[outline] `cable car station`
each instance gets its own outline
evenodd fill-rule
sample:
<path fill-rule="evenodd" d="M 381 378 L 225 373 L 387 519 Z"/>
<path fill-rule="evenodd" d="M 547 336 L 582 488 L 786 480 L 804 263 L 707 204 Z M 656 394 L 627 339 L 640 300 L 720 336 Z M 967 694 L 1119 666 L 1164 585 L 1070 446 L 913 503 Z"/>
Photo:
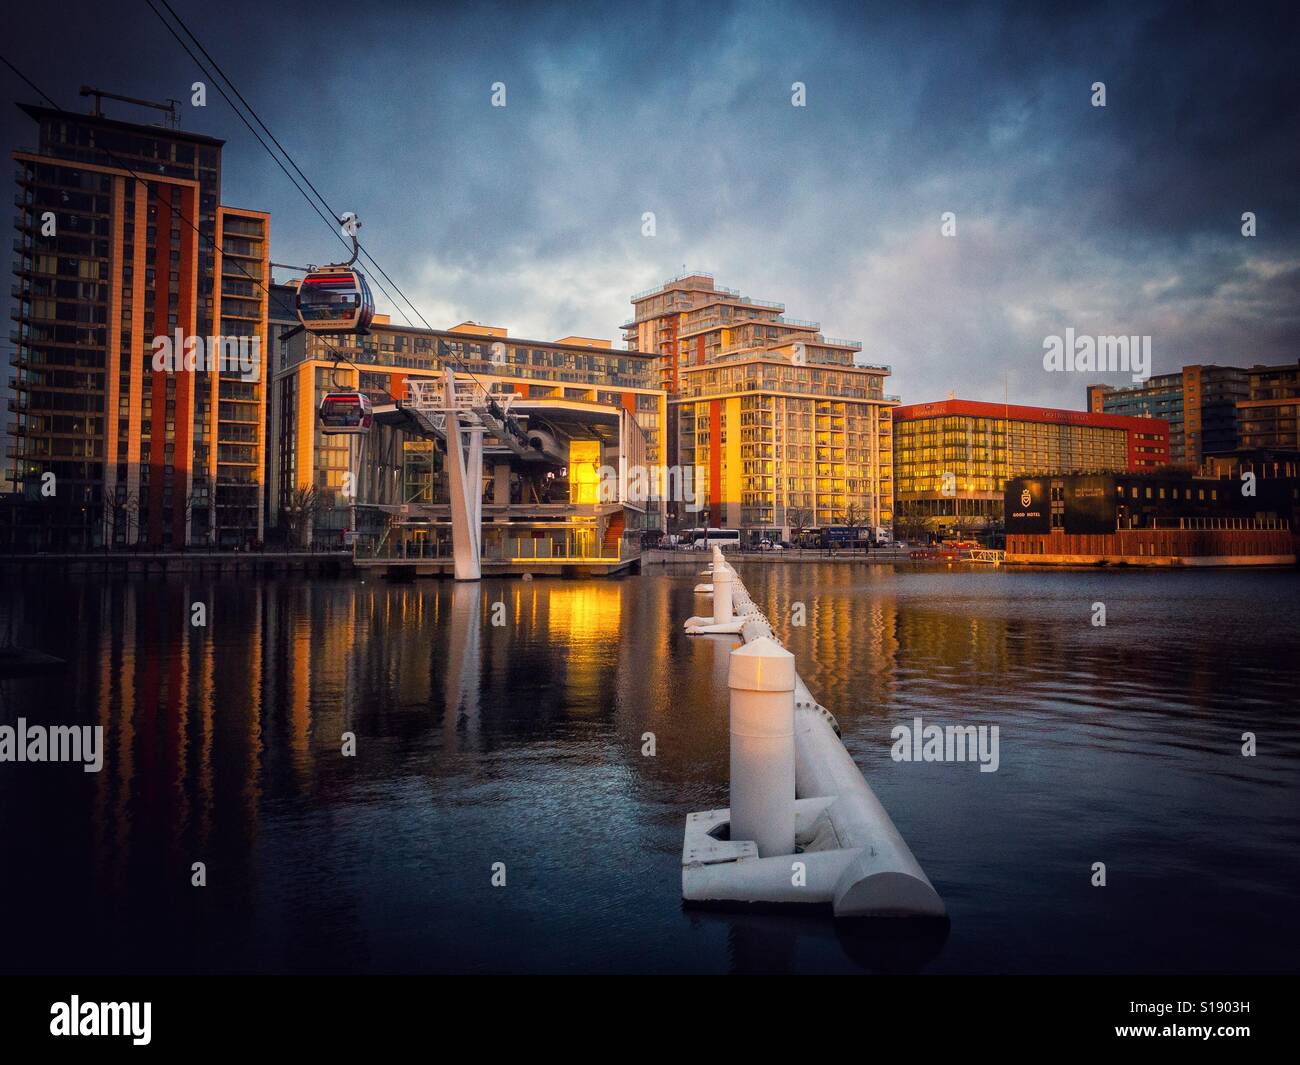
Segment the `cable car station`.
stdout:
<path fill-rule="evenodd" d="M 624 407 L 559 398 L 525 399 L 517 394 L 491 393 L 467 376 L 445 370 L 443 381 L 409 379 L 407 399 L 373 405 L 369 431 L 351 433 L 355 469 L 354 546 L 356 564 L 391 576 L 436 575 L 473 580 L 486 573 L 605 575 L 625 571 L 638 562 L 640 538 L 650 503 L 632 501 L 627 490 L 626 468 L 646 463 L 645 435 Z M 601 467 L 622 470 L 616 499 L 601 499 Z M 325 402 L 342 405 L 341 394 L 332 393 Z"/>

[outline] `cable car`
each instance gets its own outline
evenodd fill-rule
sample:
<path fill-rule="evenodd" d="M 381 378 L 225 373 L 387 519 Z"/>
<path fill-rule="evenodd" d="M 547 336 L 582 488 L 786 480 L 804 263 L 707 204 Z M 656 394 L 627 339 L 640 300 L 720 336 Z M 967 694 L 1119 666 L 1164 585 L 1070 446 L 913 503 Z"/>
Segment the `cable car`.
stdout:
<path fill-rule="evenodd" d="M 364 435 L 370 431 L 373 420 L 372 406 L 368 396 L 361 391 L 342 391 L 327 393 L 322 399 L 318 413 L 322 435 Z"/>
<path fill-rule="evenodd" d="M 368 334 L 375 314 L 374 299 L 364 275 L 352 265 L 332 265 L 309 271 L 299 285 L 296 301 L 296 312 L 303 328 L 316 335 Z"/>
<path fill-rule="evenodd" d="M 299 284 L 295 304 L 300 326 L 282 336 L 282 341 L 302 329 L 317 335 L 368 335 L 375 312 L 374 298 L 363 274 L 354 266 L 360 251 L 356 233 L 361 224 L 355 214 L 349 212 L 339 218 L 343 233 L 351 240 L 352 254 L 348 262 L 320 267 L 308 266 L 305 277 Z"/>

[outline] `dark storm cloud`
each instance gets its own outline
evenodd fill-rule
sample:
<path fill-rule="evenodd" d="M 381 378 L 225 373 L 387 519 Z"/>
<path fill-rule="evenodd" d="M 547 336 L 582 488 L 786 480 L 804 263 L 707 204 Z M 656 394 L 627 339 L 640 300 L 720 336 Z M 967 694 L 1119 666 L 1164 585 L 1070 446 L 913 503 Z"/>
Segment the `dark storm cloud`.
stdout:
<path fill-rule="evenodd" d="M 516 336 L 615 335 L 632 294 L 688 267 L 712 268 L 722 284 L 787 304 L 790 315 L 821 320 L 828 334 L 862 338 L 865 358 L 895 366 L 890 389 L 914 402 L 946 395 L 1015 398 L 1081 405 L 1084 380 L 1041 371 L 1042 337 L 1071 326 L 1082 332 L 1152 333 L 1157 372 L 1197 359 L 1244 363 L 1295 358 L 1300 233 L 1294 192 L 1300 153 L 1295 26 L 1286 8 L 1109 4 L 971 6 L 763 4 L 515 5 L 196 4 L 172 1 L 335 208 L 361 211 L 364 240 L 435 326 L 470 318 L 507 325 Z M 83 81 L 144 98 L 187 97 L 198 72 L 143 2 L 112 6 L 56 5 L 11 13 L 8 53 L 67 108 Z M 184 126 L 227 138 L 224 200 L 273 212 L 273 258 L 316 262 L 332 253 L 330 235 L 210 85 L 207 110 L 185 109 Z M 27 121 L 7 108 L 1 121 L 10 145 L 31 143 Z M 1242 238 L 1240 215 L 1256 211 L 1261 235 Z M 957 213 L 957 238 L 939 236 L 941 212 Z M 1089 106 L 1092 82 L 1107 83 L 1107 108 Z M 489 107 L 490 85 L 506 83 L 508 107 Z M 807 84 L 808 107 L 789 105 L 793 81 Z M 641 236 L 642 213 L 655 212 L 657 236 Z M 32 97 L 5 72 L 8 98 Z"/>

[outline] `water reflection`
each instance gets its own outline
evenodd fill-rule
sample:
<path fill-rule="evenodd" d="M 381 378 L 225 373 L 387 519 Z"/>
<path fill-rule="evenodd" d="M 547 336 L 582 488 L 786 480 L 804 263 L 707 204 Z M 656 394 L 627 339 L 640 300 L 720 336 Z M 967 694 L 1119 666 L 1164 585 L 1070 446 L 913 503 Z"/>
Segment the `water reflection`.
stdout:
<path fill-rule="evenodd" d="M 747 586 L 796 655 L 805 680 L 842 723 L 845 741 L 951 908 L 952 931 L 911 930 L 900 939 L 815 918 L 682 912 L 677 868 L 684 814 L 727 804 L 726 682 L 732 637 L 686 638 L 680 622 L 702 609 L 695 574 L 578 582 L 170 581 L 13 583 L 0 598 L 0 630 L 70 663 L 62 675 L 0 682 L 3 718 L 104 725 L 109 757 L 98 776 L 62 767 L 0 766 L 0 850 L 9 858 L 0 900 L 33 915 L 4 964 L 11 969 L 382 970 L 876 971 L 1269 968 L 1300 944 L 1290 899 L 1300 845 L 1294 810 L 1300 742 L 1293 706 L 1298 679 L 1294 574 L 1008 574 L 795 565 L 743 569 Z M 1003 768 L 895 764 L 888 758 L 890 726 L 918 714 L 940 723 L 1000 724 Z M 1122 872 L 1123 889 L 1100 901 L 1079 872 L 1102 855 Z M 1266 736 L 1266 758 L 1241 759 L 1238 738 L 1247 728 Z M 498 859 L 511 868 L 509 889 L 491 889 L 485 870 Z M 190 888 L 192 862 L 207 863 L 210 888 Z M 1196 949 L 1166 946 L 1192 920 Z M 1090 625 L 1092 602 L 1108 603 L 1107 627 Z M 92 916 L 73 932 L 58 917 L 67 910 Z M 190 625 L 193 603 L 207 606 L 207 627 Z M 341 756 L 345 732 L 357 735 L 356 758 Z"/>

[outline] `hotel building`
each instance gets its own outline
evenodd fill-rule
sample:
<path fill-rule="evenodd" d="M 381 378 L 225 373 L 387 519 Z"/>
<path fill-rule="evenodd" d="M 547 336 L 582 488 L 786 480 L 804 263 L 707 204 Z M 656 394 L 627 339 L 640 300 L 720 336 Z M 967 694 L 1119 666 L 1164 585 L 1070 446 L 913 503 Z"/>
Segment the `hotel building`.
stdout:
<path fill-rule="evenodd" d="M 261 538 L 266 378 L 259 363 L 255 377 L 202 363 L 192 369 L 154 370 L 154 337 L 234 338 L 266 351 L 269 215 L 220 205 L 222 141 L 193 133 L 21 105 L 37 126 L 37 147 L 13 152 L 18 183 L 11 341 L 14 487 L 22 502 L 6 508 L 0 544 L 21 549 L 114 546 L 230 545 Z"/>
<path fill-rule="evenodd" d="M 704 485 L 705 510 L 694 513 L 670 504 L 679 523 L 743 529 L 751 534 L 788 538 L 791 530 L 846 523 L 875 528 L 892 524 L 892 409 L 899 399 L 882 391 L 890 367 L 856 363 L 862 343 L 823 336 L 817 323 L 785 317 L 783 304 L 754 299 L 715 285 L 712 275 L 695 271 L 633 297 L 634 318 L 622 326 L 628 347 L 654 354 L 658 382 L 668 395 L 668 463 L 695 468 Z"/>
<path fill-rule="evenodd" d="M 896 511 L 909 518 L 948 526 L 968 521 L 983 525 L 1003 518 L 1004 483 L 1013 476 L 1090 471 L 1150 471 L 1169 464 L 1168 424 L 1161 419 L 951 399 L 940 402 L 902 406 L 895 410 Z"/>
<path fill-rule="evenodd" d="M 348 389 L 363 390 L 376 406 L 408 401 L 410 379 L 442 382 L 446 367 L 496 393 L 516 394 L 522 399 L 568 401 L 569 407 L 588 405 L 597 420 L 612 407 L 629 413 L 644 440 L 636 445 L 637 462 L 660 466 L 667 397 L 657 385 L 652 357 L 644 353 L 614 349 L 610 341 L 574 336 L 551 342 L 511 338 L 505 328 L 465 322 L 443 331 L 395 325 L 384 315 L 377 315 L 369 335 L 358 337 L 299 336 L 277 355 L 284 362 L 274 377 L 270 432 L 276 457 L 270 474 L 271 524 L 282 524 L 306 493 L 313 493 L 319 506 L 313 518 L 313 538 L 318 542 L 338 539 L 354 520 L 342 489 L 352 461 L 348 436 L 322 434 L 316 412 L 326 392 Z M 403 441 L 401 502 L 419 505 L 444 504 L 447 500 L 443 455 L 431 441 L 412 436 Z M 645 528 L 663 528 L 663 508 L 656 503 L 645 510 Z M 494 499 L 497 488 L 485 485 Z"/>
<path fill-rule="evenodd" d="M 1170 464 L 1195 470 L 1206 455 L 1231 450 L 1238 446 L 1238 403 L 1247 398 L 1249 391 L 1248 372 L 1239 368 L 1213 365 L 1189 365 L 1174 373 L 1154 376 L 1145 381 L 1128 386 L 1090 385 L 1087 390 L 1087 408 L 1093 412 L 1138 417 L 1153 417 L 1168 422 Z"/>

